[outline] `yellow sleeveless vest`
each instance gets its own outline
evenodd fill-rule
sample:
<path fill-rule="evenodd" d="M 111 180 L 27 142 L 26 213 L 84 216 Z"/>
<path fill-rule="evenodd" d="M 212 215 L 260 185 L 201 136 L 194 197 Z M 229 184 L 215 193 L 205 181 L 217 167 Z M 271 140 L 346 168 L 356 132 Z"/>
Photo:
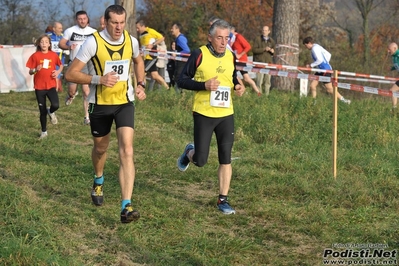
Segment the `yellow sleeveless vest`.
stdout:
<path fill-rule="evenodd" d="M 194 81 L 204 82 L 216 76 L 220 82 L 220 86 L 223 86 L 231 88 L 231 96 L 233 95 L 234 89 L 233 79 L 234 63 L 234 58 L 232 53 L 227 50 L 224 56 L 219 58 L 212 55 L 206 46 L 200 47 L 202 54 L 202 59 L 201 63 L 197 68 L 194 77 Z M 234 114 L 232 97 L 230 97 L 230 105 L 228 108 L 211 106 L 210 102 L 211 92 L 209 91 L 197 91 L 194 96 L 193 111 L 208 117 L 218 118 L 228 116 Z"/>
<path fill-rule="evenodd" d="M 122 44 L 116 45 L 110 44 L 103 38 L 102 38 L 98 32 L 93 33 L 95 39 L 97 43 L 97 51 L 95 56 L 91 59 L 93 63 L 96 74 L 97 75 L 103 76 L 106 69 L 106 63 L 112 63 L 112 70 L 116 72 L 120 75 L 126 75 L 130 78 L 131 59 L 133 55 L 132 41 L 128 32 L 124 30 L 124 40 Z M 129 102 L 128 95 L 128 80 L 120 80 L 112 87 L 107 87 L 103 85 L 96 85 L 95 102 L 100 105 L 117 105 L 124 104 Z"/>
<path fill-rule="evenodd" d="M 146 27 L 146 32 L 142 34 L 139 37 L 141 47 L 142 46 L 146 46 L 150 44 L 152 44 L 157 40 L 163 38 L 163 35 L 162 35 L 152 28 Z M 144 58 L 145 60 L 149 60 L 153 59 L 153 57 L 147 54 Z"/>

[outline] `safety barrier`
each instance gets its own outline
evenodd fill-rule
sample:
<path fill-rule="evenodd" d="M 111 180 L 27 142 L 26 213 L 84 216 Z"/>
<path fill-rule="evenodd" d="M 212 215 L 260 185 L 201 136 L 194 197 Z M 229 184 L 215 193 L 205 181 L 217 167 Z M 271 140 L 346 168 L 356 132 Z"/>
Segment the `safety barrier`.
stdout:
<path fill-rule="evenodd" d="M 36 47 L 33 45 L 0 45 L 0 93 L 7 93 L 11 91 L 16 91 L 20 92 L 25 91 L 30 91 L 34 90 L 33 85 L 33 76 L 29 75 L 29 71 L 26 67 L 26 63 L 29 57 L 36 51 Z"/>
<path fill-rule="evenodd" d="M 366 82 L 384 84 L 392 84 L 396 82 L 397 78 L 392 77 L 366 74 L 341 71 L 337 71 L 339 80 L 335 81 L 334 78 L 301 73 L 302 71 L 313 72 L 333 73 L 333 71 L 286 65 L 276 64 L 272 64 L 257 62 L 245 62 L 247 66 L 242 66 L 238 65 L 236 69 L 254 73 L 262 73 L 276 76 L 301 79 L 302 80 L 317 80 L 323 82 L 331 82 L 339 88 L 372 94 L 391 97 L 392 96 L 399 97 L 399 92 L 392 93 L 391 91 L 368 86 L 339 82 L 340 80 L 344 80 L 360 82 Z M 28 72 L 25 66 L 26 62 L 29 57 L 35 50 L 35 45 L 0 45 L 0 93 L 12 91 L 26 91 L 33 90 L 33 81 L 32 77 Z M 189 54 L 170 51 L 163 53 L 153 50 L 146 49 L 141 51 L 144 55 L 148 54 L 162 58 L 172 59 L 186 62 Z M 292 48 L 296 50 L 293 54 L 300 52 L 295 45 L 279 45 L 282 47 Z M 285 53 L 278 56 L 285 56 Z"/>
<path fill-rule="evenodd" d="M 366 74 L 343 71 L 337 71 L 338 75 L 337 81 L 332 77 L 324 76 L 320 76 L 311 74 L 297 73 L 303 71 L 329 73 L 334 73 L 334 70 L 326 70 L 294 66 L 257 62 L 240 62 L 242 63 L 246 63 L 246 66 L 236 65 L 237 69 L 249 72 L 267 74 L 273 76 L 285 77 L 308 80 L 316 80 L 322 82 L 332 82 L 334 86 L 343 89 L 372 94 L 390 97 L 394 96 L 399 98 L 399 92 L 392 93 L 391 91 L 368 86 L 339 82 L 338 81 L 339 80 L 350 80 L 362 82 L 371 82 L 385 84 L 393 84 L 396 82 L 397 78 L 392 77 Z M 186 62 L 189 54 L 180 53 L 168 51 L 164 53 L 159 53 L 158 51 L 145 49 L 141 51 L 145 55 L 157 56 L 163 58 L 171 59 Z"/>
<path fill-rule="evenodd" d="M 355 84 L 337 82 L 340 80 L 350 80 L 364 82 L 374 82 L 384 84 L 391 84 L 396 82 L 397 78 L 390 77 L 357 73 L 333 70 L 325 70 L 301 67 L 254 62 L 245 62 L 246 66 L 236 65 L 237 70 L 243 70 L 249 72 L 261 73 L 276 76 L 300 79 L 301 80 L 300 84 L 307 86 L 307 81 L 311 80 L 316 80 L 322 82 L 332 82 L 334 88 L 333 93 L 332 138 L 332 174 L 335 180 L 337 173 L 337 142 L 338 137 L 337 133 L 338 123 L 338 108 L 336 94 L 337 96 L 337 88 L 345 89 L 377 95 L 392 97 L 392 96 L 399 97 L 399 92 L 392 93 L 390 90 L 385 90 L 377 88 Z M 144 50 L 143 53 L 175 60 L 187 61 L 188 54 L 183 56 L 177 53 L 169 52 L 161 54 L 155 51 L 148 50 Z M 301 73 L 302 71 L 317 72 L 330 73 L 332 77 Z M 301 86 L 300 94 L 302 97 L 303 93 Z"/>

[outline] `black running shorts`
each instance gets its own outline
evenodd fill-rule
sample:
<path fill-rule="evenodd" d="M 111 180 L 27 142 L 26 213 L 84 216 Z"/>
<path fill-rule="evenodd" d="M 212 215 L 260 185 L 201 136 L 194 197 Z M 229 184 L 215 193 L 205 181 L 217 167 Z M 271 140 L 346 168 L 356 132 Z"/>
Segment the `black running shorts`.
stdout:
<path fill-rule="evenodd" d="M 105 136 L 110 132 L 112 127 L 113 121 L 115 121 L 116 129 L 120 127 L 129 127 L 134 128 L 134 119 L 135 107 L 133 102 L 131 102 L 121 105 L 99 105 L 91 103 L 89 105 L 89 113 L 91 132 L 94 137 L 101 137 Z"/>
<path fill-rule="evenodd" d="M 320 76 L 331 77 L 332 76 L 331 73 L 320 72 L 316 72 L 315 74 L 316 76 Z M 331 83 L 331 81 L 329 82 L 322 82 L 325 84 Z"/>
<path fill-rule="evenodd" d="M 213 118 L 204 116 L 200 114 L 193 112 L 194 124 L 194 140 L 195 152 L 193 158 L 193 163 L 199 167 L 204 166 L 207 162 L 209 154 L 211 140 L 212 138 L 213 132 L 215 132 L 217 142 L 218 150 L 218 154 L 219 164 L 231 164 L 231 155 L 234 139 L 234 116 L 232 115 L 226 117 L 218 118 Z"/>

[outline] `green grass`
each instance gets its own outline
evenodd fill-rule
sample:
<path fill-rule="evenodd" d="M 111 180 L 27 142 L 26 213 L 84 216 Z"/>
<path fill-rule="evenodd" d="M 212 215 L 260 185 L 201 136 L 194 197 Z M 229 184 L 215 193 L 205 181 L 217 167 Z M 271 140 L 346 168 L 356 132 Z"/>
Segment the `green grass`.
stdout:
<path fill-rule="evenodd" d="M 268 98 L 248 93 L 235 101 L 236 119 L 236 140 L 233 150 L 233 178 L 229 195 L 231 204 L 236 208 L 237 215 L 225 216 L 218 212 L 215 205 L 218 192 L 216 142 L 212 140 L 208 164 L 200 169 L 192 165 L 185 173 L 178 172 L 175 164 L 186 143 L 192 140 L 191 91 L 177 96 L 173 91 L 157 91 L 148 93 L 146 101 L 136 103 L 135 153 L 136 179 L 133 200 L 134 205 L 141 213 L 140 221 L 129 224 L 121 224 L 119 219 L 120 195 L 117 177 L 119 164 L 116 137 L 113 129 L 105 171 L 105 204 L 101 207 L 92 206 L 90 195 L 93 173 L 90 157 L 92 143 L 89 127 L 83 125 L 83 114 L 80 94 L 71 106 L 63 106 L 64 93 L 60 94 L 61 108 L 57 113 L 59 125 L 48 125 L 49 138 L 39 141 L 40 124 L 34 92 L 0 94 L 0 236 L 0 265 L 322 265 L 322 251 L 336 243 L 376 243 L 387 244 L 391 250 L 399 246 L 399 198 L 397 194 L 399 186 L 399 119 L 391 115 L 389 99 L 378 96 L 354 100 L 350 106 L 339 103 L 337 179 L 332 175 L 332 99 L 320 92 L 315 107 L 311 98 L 300 98 L 295 94 L 273 90 Z"/>

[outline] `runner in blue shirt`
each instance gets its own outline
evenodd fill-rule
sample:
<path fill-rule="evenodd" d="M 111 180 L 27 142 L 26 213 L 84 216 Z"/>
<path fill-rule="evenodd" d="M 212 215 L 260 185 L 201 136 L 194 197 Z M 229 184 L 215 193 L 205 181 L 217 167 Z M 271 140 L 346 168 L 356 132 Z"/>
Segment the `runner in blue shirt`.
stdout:
<path fill-rule="evenodd" d="M 174 38 L 175 36 L 175 41 L 176 51 L 181 54 L 179 54 L 180 56 L 187 59 L 190 53 L 190 49 L 188 45 L 188 41 L 184 34 L 181 33 L 182 29 L 182 25 L 179 23 L 174 23 L 171 28 L 171 33 Z M 184 67 L 186 62 L 184 61 L 176 60 L 175 63 L 175 71 L 174 75 L 175 81 L 175 88 L 176 92 L 181 93 L 182 89 L 178 86 L 177 81 Z"/>
<path fill-rule="evenodd" d="M 63 51 L 58 45 L 63 36 L 63 27 L 61 23 L 59 22 L 54 22 L 51 32 L 46 32 L 46 34 L 50 37 L 52 46 L 52 51 L 56 52 L 58 54 L 62 64 L 63 66 L 65 62 L 65 52 L 67 51 Z M 63 91 L 61 78 L 62 74 L 60 74 L 57 78 L 57 85 L 56 89 L 59 93 Z M 56 69 L 58 71 L 59 67 L 58 64 Z"/>

